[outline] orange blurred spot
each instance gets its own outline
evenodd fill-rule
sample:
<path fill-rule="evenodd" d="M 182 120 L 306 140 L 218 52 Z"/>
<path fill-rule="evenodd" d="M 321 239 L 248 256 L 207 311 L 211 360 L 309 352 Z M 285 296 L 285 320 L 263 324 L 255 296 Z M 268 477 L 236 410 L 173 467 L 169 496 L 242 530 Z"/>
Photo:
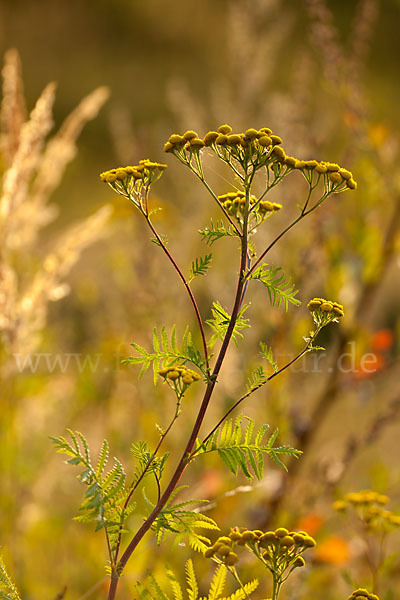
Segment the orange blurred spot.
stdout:
<path fill-rule="evenodd" d="M 354 378 L 359 380 L 367 378 L 375 374 L 383 369 L 386 365 L 386 359 L 382 354 L 378 353 L 369 353 L 365 354 L 360 363 L 356 365 L 356 372 L 354 372 Z"/>
<path fill-rule="evenodd" d="M 384 350 L 389 349 L 393 345 L 394 339 L 394 335 L 392 330 L 388 329 L 381 329 L 376 332 L 373 336 L 372 341 L 372 347 L 377 350 Z"/>
<path fill-rule="evenodd" d="M 368 136 L 370 141 L 375 147 L 379 147 L 383 145 L 386 140 L 388 136 L 388 128 L 384 125 L 379 123 L 370 126 L 368 130 Z"/>
<path fill-rule="evenodd" d="M 328 538 L 317 546 L 315 553 L 315 561 L 322 563 L 326 563 L 334 565 L 338 565 L 348 561 L 350 555 L 349 546 L 346 540 L 342 537 L 333 535 Z"/>
<path fill-rule="evenodd" d="M 322 517 L 316 514 L 310 514 L 301 518 L 296 525 L 295 529 L 301 530 L 305 531 L 312 536 L 313 536 L 319 531 L 323 524 L 323 520 Z"/>

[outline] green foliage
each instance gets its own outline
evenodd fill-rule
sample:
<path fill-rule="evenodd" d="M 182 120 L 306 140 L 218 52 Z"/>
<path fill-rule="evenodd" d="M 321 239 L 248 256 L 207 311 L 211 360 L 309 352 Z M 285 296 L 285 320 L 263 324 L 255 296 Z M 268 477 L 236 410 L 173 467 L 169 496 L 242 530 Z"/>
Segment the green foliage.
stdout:
<path fill-rule="evenodd" d="M 257 589 L 259 582 L 255 579 L 245 584 L 229 596 L 222 597 L 226 584 L 227 568 L 223 565 L 218 565 L 212 578 L 207 596 L 199 597 L 199 588 L 192 560 L 188 560 L 185 566 L 187 591 L 187 600 L 243 600 L 248 599 L 253 592 Z M 172 570 L 168 568 L 166 572 L 172 592 L 172 595 L 167 594 L 161 587 L 153 575 L 149 575 L 150 586 L 146 587 L 139 582 L 136 586 L 140 600 L 184 600 L 185 596 L 182 587 L 177 578 Z"/>
<path fill-rule="evenodd" d="M 0 556 L 0 600 L 21 600 L 20 596 L 13 582 L 7 572 L 3 561 Z"/>
<path fill-rule="evenodd" d="M 208 343 L 209 347 L 212 347 L 218 339 L 223 340 L 225 336 L 230 323 L 231 317 L 225 310 L 218 301 L 213 303 L 212 312 L 213 318 L 206 321 L 206 322 L 214 332 Z M 238 340 L 244 338 L 240 331 L 250 327 L 249 320 L 242 317 L 250 305 L 243 306 L 238 315 L 235 323 L 232 335 L 232 339 L 237 347 Z"/>
<path fill-rule="evenodd" d="M 281 267 L 268 266 L 267 264 L 264 264 L 257 269 L 248 277 L 251 279 L 258 280 L 266 287 L 272 306 L 276 306 L 280 307 L 282 302 L 287 312 L 289 303 L 297 306 L 302 303 L 295 297 L 298 292 L 290 279 L 285 281 L 285 277 Z"/>
<path fill-rule="evenodd" d="M 131 503 L 128 507 L 124 506 L 130 490 L 125 487 L 126 475 L 122 464 L 115 457 L 113 467 L 106 473 L 106 469 L 108 462 L 109 449 L 108 442 L 104 440 L 96 466 L 92 465 L 89 447 L 86 438 L 79 432 L 68 431 L 71 439 L 71 443 L 63 436 L 51 438 L 58 453 L 63 453 L 71 457 L 67 462 L 67 464 L 83 467 L 83 471 L 79 474 L 78 479 L 88 487 L 84 499 L 79 509 L 80 514 L 75 519 L 81 522 L 96 522 L 95 530 L 106 529 L 112 551 L 115 550 L 119 532 L 125 531 L 124 526 L 127 516 L 132 513 L 136 505 Z"/>
<path fill-rule="evenodd" d="M 274 359 L 273 355 L 272 348 L 267 345 L 267 344 L 263 342 L 259 342 L 261 343 L 259 344 L 262 356 L 267 360 L 272 367 L 275 374 L 278 370 L 278 366 Z"/>
<path fill-rule="evenodd" d="M 247 391 L 250 392 L 255 391 L 259 387 L 263 385 L 268 381 L 268 377 L 264 371 L 263 367 L 259 366 L 254 369 L 250 374 L 248 380 L 247 387 Z"/>
<path fill-rule="evenodd" d="M 255 424 L 253 419 L 240 415 L 234 421 L 230 419 L 225 421 L 206 442 L 198 440 L 194 456 L 213 452 L 217 452 L 232 473 L 236 476 L 240 470 L 249 479 L 253 479 L 253 473 L 259 480 L 263 477 L 264 459 L 266 454 L 280 466 L 287 470 L 279 456 L 291 456 L 297 458 L 302 452 L 287 445 L 274 447 L 278 434 L 278 429 L 272 433 L 266 443 L 262 441 L 270 425 L 262 425 L 253 438 Z M 245 419 L 248 424 L 242 424 Z"/>
<path fill-rule="evenodd" d="M 202 257 L 194 259 L 196 260 L 191 262 L 192 264 L 189 279 L 190 283 L 196 276 L 201 275 L 205 275 L 211 265 L 212 259 L 212 252 Z"/>
<path fill-rule="evenodd" d="M 212 218 L 210 221 L 210 225 L 199 231 L 202 237 L 203 241 L 205 241 L 207 245 L 211 246 L 220 238 L 229 236 L 233 237 L 237 237 L 238 234 L 229 226 L 226 228 L 222 220 L 218 221 L 214 224 Z"/>
<path fill-rule="evenodd" d="M 137 463 L 135 471 L 134 481 L 136 482 L 144 477 L 153 474 L 159 482 L 161 480 L 166 460 L 170 453 L 166 453 L 162 456 L 153 456 L 148 447 L 147 442 L 142 441 L 131 444 L 131 452 Z"/>
<path fill-rule="evenodd" d="M 202 514 L 197 508 L 193 510 L 188 507 L 192 506 L 207 503 L 207 500 L 190 500 L 175 504 L 172 504 L 176 496 L 185 486 L 181 486 L 175 490 L 151 527 L 155 530 L 156 534 L 157 543 L 160 544 L 166 534 L 171 532 L 176 534 L 175 545 L 179 544 L 187 537 L 190 547 L 197 551 L 202 552 L 209 546 L 210 540 L 196 531 L 197 529 L 220 530 L 214 520 L 209 517 Z M 146 501 L 150 506 L 152 510 L 155 505 L 145 496 Z"/>
<path fill-rule="evenodd" d="M 191 363 L 196 366 L 205 374 L 204 368 L 205 362 L 200 352 L 196 348 L 192 340 L 192 336 L 187 326 L 179 348 L 176 341 L 176 330 L 174 325 L 169 339 L 166 331 L 166 327 L 162 326 L 160 334 L 158 334 L 157 329 L 154 327 L 153 338 L 153 346 L 154 352 L 149 352 L 141 346 L 135 343 L 131 344 L 139 355 L 130 357 L 123 360 L 123 364 L 131 365 L 142 364 L 142 367 L 138 377 L 142 376 L 152 364 L 155 384 L 156 384 L 159 376 L 158 371 L 166 366 L 170 366 L 177 363 L 182 364 Z"/>

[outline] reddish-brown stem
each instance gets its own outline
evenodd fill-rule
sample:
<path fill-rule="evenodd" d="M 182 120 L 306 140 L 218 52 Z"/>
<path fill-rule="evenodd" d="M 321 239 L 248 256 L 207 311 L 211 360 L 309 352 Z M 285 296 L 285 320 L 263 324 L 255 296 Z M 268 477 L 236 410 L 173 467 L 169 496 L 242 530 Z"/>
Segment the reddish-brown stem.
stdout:
<path fill-rule="evenodd" d="M 135 491 L 143 479 L 154 460 L 165 438 L 168 434 L 177 418 L 180 404 L 180 399 L 179 401 L 176 410 L 175 414 L 167 428 L 163 433 L 160 438 L 153 453 L 149 459 L 146 465 L 141 474 L 137 480 L 133 485 L 126 499 L 123 508 L 124 512 L 128 506 L 131 499 Z M 116 563 L 118 559 L 120 547 L 122 539 L 122 525 L 120 531 L 118 537 L 117 545 L 114 556 L 114 562 Z"/>
<path fill-rule="evenodd" d="M 199 327 L 201 335 L 202 340 L 203 348 L 207 371 L 209 373 L 210 369 L 209 364 L 209 360 L 206 340 L 203 322 L 200 313 L 196 300 L 184 275 L 171 254 L 154 227 L 149 218 L 148 215 L 145 215 L 146 220 L 151 230 L 155 236 L 160 246 L 168 257 L 177 272 L 185 287 L 189 296 L 195 312 Z"/>
<path fill-rule="evenodd" d="M 246 263 L 248 242 L 247 237 L 247 222 L 245 221 L 244 233 L 241 239 L 241 255 L 239 272 L 234 304 L 229 324 L 216 361 L 213 371 L 211 375 L 194 425 L 188 441 L 178 464 L 164 492 L 152 512 L 131 540 L 112 574 L 108 596 L 108 600 L 114 600 L 119 582 L 119 577 L 135 549 L 145 534 L 149 530 L 171 496 L 189 462 L 189 458 L 201 427 L 220 371 L 233 333 L 239 311 L 244 283 L 243 273 Z M 185 284 L 186 281 L 177 266 L 175 266 Z M 166 247 L 162 246 L 169 257 L 175 264 Z M 148 222 L 159 241 L 159 237 L 149 221 Z"/>

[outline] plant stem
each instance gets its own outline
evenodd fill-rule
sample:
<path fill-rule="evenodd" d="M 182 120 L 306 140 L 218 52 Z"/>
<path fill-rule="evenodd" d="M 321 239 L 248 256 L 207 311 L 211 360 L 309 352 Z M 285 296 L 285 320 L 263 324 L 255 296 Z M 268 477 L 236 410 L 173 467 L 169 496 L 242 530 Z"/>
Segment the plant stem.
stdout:
<path fill-rule="evenodd" d="M 197 417 L 188 441 L 178 464 L 163 494 L 150 515 L 132 538 L 111 576 L 108 600 L 115 600 L 120 575 L 138 544 L 150 528 L 166 504 L 180 479 L 189 462 L 189 458 L 201 427 L 220 371 L 233 333 L 239 311 L 244 283 L 243 273 L 246 265 L 248 243 L 247 232 L 247 218 L 245 218 L 244 230 L 241 239 L 241 251 L 240 266 L 234 303 L 229 324 L 212 373 L 209 380 Z M 182 280 L 190 293 L 190 289 L 183 275 L 165 246 L 162 242 L 148 218 L 146 217 L 148 223 L 156 237 L 160 242 L 165 252 L 173 263 Z M 246 198 L 249 199 L 251 179 L 246 188 Z"/>
<path fill-rule="evenodd" d="M 246 590 L 236 570 L 236 568 L 232 567 L 228 569 L 232 574 L 242 590 L 245 596 L 248 600 L 250 600 L 250 598 L 246 591 Z"/>
<path fill-rule="evenodd" d="M 133 484 L 128 496 L 127 497 L 124 504 L 123 510 L 127 510 L 126 509 L 135 491 L 147 472 L 155 458 L 162 444 L 172 427 L 179 415 L 181 397 L 177 403 L 175 413 L 172 419 L 167 428 L 163 433 L 160 438 L 154 451 L 141 474 L 135 483 Z M 122 532 L 123 524 L 121 524 L 117 545 L 114 556 L 114 563 L 116 563 L 118 559 L 119 552 L 122 539 Z M 159 483 L 157 479 L 157 484 L 159 487 Z"/>
<path fill-rule="evenodd" d="M 203 322 L 196 300 L 184 275 L 156 230 L 153 225 L 148 215 L 144 214 L 147 223 L 157 240 L 159 244 L 167 256 L 177 272 L 185 287 L 189 296 L 194 309 L 199 327 L 202 340 L 203 348 L 207 371 L 208 374 L 210 371 L 208 351 Z"/>

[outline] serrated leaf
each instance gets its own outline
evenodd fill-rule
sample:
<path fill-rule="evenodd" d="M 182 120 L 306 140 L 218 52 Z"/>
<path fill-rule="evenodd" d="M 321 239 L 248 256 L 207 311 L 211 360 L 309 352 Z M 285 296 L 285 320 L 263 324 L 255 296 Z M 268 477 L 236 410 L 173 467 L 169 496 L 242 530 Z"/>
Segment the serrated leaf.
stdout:
<path fill-rule="evenodd" d="M 226 228 L 223 221 L 218 221 L 214 224 L 212 218 L 210 221 L 210 225 L 199 231 L 199 232 L 206 244 L 210 246 L 214 244 L 219 238 L 230 236 L 237 237 L 238 234 L 230 227 Z"/>
<path fill-rule="evenodd" d="M 270 347 L 265 343 L 261 341 L 260 344 L 259 344 L 262 356 L 267 360 L 272 367 L 275 373 L 278 371 L 278 366 L 274 359 L 273 355 L 272 348 Z"/>
<path fill-rule="evenodd" d="M 205 275 L 211 265 L 212 259 L 212 254 L 210 253 L 202 257 L 196 259 L 192 263 L 189 278 L 189 283 L 197 276 L 201 275 Z"/>
<path fill-rule="evenodd" d="M 188 586 L 187 591 L 189 600 L 197 600 L 198 595 L 199 591 L 195 573 L 192 560 L 188 560 L 185 565 L 186 577 L 187 584 Z"/>
<path fill-rule="evenodd" d="M 208 600 L 218 600 L 222 594 L 225 586 L 227 570 L 224 565 L 220 565 L 217 569 L 212 579 L 208 596 Z"/>
<path fill-rule="evenodd" d="M 235 422 L 229 419 L 219 427 L 209 439 L 204 442 L 198 442 L 193 457 L 213 452 L 217 452 L 230 471 L 235 475 L 240 471 L 250 480 L 254 475 L 259 480 L 263 477 L 264 455 L 268 456 L 275 462 L 286 469 L 279 456 L 289 456 L 298 457 L 301 452 L 289 446 L 274 447 L 279 430 L 274 431 L 266 442 L 263 441 L 269 428 L 269 425 L 262 425 L 254 437 L 254 420 L 241 415 L 236 418 Z"/>
<path fill-rule="evenodd" d="M 132 365 L 142 364 L 142 367 L 139 374 L 139 379 L 146 372 L 151 365 L 153 369 L 154 383 L 157 383 L 159 376 L 158 372 L 161 367 L 170 366 L 177 363 L 182 364 L 191 363 L 199 368 L 205 376 L 205 362 L 200 351 L 194 345 L 189 329 L 187 327 L 183 336 L 180 349 L 176 341 L 176 330 L 174 324 L 169 340 L 165 326 L 162 326 L 159 334 L 156 327 L 153 332 L 153 352 L 149 352 L 141 346 L 135 343 L 131 344 L 139 356 L 132 356 L 122 360 L 123 364 Z"/>
<path fill-rule="evenodd" d="M 283 304 L 287 312 L 289 303 L 297 306 L 302 303 L 295 297 L 298 292 L 290 279 L 285 281 L 285 277 L 281 267 L 268 266 L 267 264 L 264 264 L 250 274 L 249 279 L 259 280 L 266 288 L 272 306 L 277 306 L 278 308 Z"/>
<path fill-rule="evenodd" d="M 230 323 L 231 317 L 221 305 L 218 301 L 214 302 L 211 310 L 212 312 L 213 318 L 206 321 L 206 322 L 214 332 L 208 343 L 211 348 L 218 339 L 223 340 L 227 332 Z M 249 307 L 249 305 L 244 305 L 241 309 L 237 317 L 232 334 L 232 339 L 237 347 L 238 343 L 238 340 L 243 338 L 241 331 L 250 327 L 249 320 L 244 318 L 244 314 Z"/>

